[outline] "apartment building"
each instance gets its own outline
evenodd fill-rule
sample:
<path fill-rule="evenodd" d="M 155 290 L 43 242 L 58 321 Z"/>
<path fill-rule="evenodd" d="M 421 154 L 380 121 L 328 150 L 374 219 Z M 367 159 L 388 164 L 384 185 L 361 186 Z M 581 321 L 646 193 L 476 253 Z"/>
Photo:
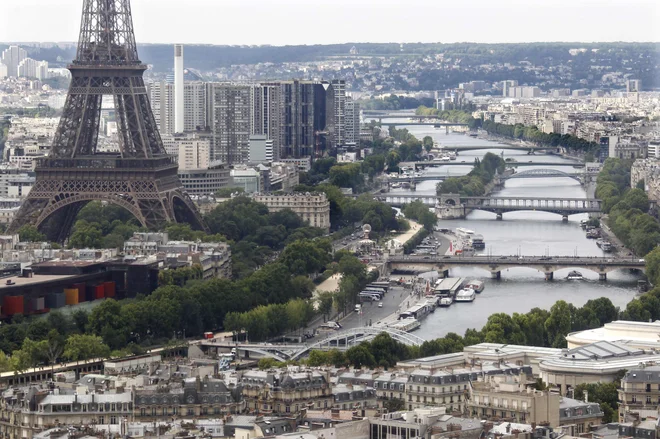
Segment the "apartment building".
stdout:
<path fill-rule="evenodd" d="M 206 376 L 202 378 L 198 377 L 184 379 L 182 386 L 175 387 L 171 386 L 166 387 L 167 392 L 157 388 L 137 389 L 135 393 L 135 401 L 134 420 L 147 421 L 159 419 L 170 419 L 174 417 L 199 417 L 222 416 L 232 413 L 239 413 L 243 407 L 240 394 L 240 389 L 230 389 L 222 379 L 210 378 Z"/>
<path fill-rule="evenodd" d="M 491 376 L 484 380 L 471 383 L 469 400 L 466 404 L 466 411 L 469 415 L 488 420 L 499 420 L 504 419 L 521 423 L 547 423 L 551 426 L 559 426 L 559 412 L 561 396 L 550 392 L 538 391 L 528 386 L 526 375 L 516 376 Z"/>
<path fill-rule="evenodd" d="M 660 366 L 654 364 L 647 367 L 644 362 L 639 364 L 641 365 L 629 369 L 621 380 L 621 387 L 619 390 L 619 421 L 624 422 L 628 413 L 638 413 L 641 418 L 645 418 L 649 416 L 656 416 L 660 407 Z"/>
<path fill-rule="evenodd" d="M 257 202 L 264 204 L 268 207 L 270 212 L 277 212 L 286 209 L 290 209 L 305 221 L 311 226 L 321 228 L 327 231 L 330 229 L 330 204 L 325 193 L 291 193 L 293 194 L 277 195 L 255 194 L 252 198 Z"/>
<path fill-rule="evenodd" d="M 71 389 L 48 388 L 44 385 L 5 390 L 0 399 L 0 436 L 4 439 L 32 439 L 38 432 L 61 425 L 118 425 L 122 418 L 131 416 L 133 412 L 133 396 L 131 392 L 99 393 L 84 391 L 80 394 L 77 390 Z"/>
<path fill-rule="evenodd" d="M 243 397 L 246 402 L 246 408 L 265 415 L 278 414 L 296 415 L 303 409 L 328 409 L 333 407 L 334 397 L 330 386 L 328 372 L 316 370 L 284 371 L 267 371 L 251 370 L 244 372 L 240 380 Z"/>

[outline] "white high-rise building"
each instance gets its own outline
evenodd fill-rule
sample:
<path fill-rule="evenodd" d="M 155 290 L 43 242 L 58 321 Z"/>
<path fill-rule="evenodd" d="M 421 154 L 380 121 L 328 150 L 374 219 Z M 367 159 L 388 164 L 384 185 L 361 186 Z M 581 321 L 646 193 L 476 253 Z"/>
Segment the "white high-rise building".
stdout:
<path fill-rule="evenodd" d="M 165 149 L 168 154 L 175 157 L 179 166 L 179 171 L 185 170 L 202 169 L 208 169 L 210 161 L 210 141 L 207 139 L 202 139 L 193 134 L 189 135 L 167 135 L 162 138 Z"/>
<path fill-rule="evenodd" d="M 184 87 L 184 70 L 183 49 L 183 45 L 177 45 L 174 46 L 174 102 L 175 106 L 174 111 L 175 122 L 174 129 L 176 133 L 182 133 L 185 129 L 185 111 L 184 94 L 185 96 Z"/>
<path fill-rule="evenodd" d="M 161 135 L 169 135 L 174 133 L 174 89 L 173 85 L 164 81 L 161 81 L 148 84 L 149 98 L 156 123 Z"/>
<path fill-rule="evenodd" d="M 0 62 L 0 79 L 6 78 L 8 75 L 8 71 L 7 67 L 4 63 Z"/>
<path fill-rule="evenodd" d="M 345 117 L 346 95 L 346 88 L 344 80 L 332 80 L 331 85 L 333 89 L 334 103 L 334 141 L 336 146 L 344 145 L 346 141 L 345 136 Z"/>
<path fill-rule="evenodd" d="M 46 61 L 40 61 L 37 66 L 36 77 L 40 80 L 44 80 L 49 78 L 49 73 L 48 62 Z"/>
<path fill-rule="evenodd" d="M 348 145 L 350 143 L 359 144 L 360 130 L 360 105 L 350 97 L 346 96 L 345 113 L 345 141 Z"/>
<path fill-rule="evenodd" d="M 2 52 L 1 62 L 7 67 L 7 77 L 19 77 L 18 70 L 19 64 L 26 58 L 28 57 L 27 51 L 17 46 L 11 46 Z"/>
<path fill-rule="evenodd" d="M 272 141 L 272 160 L 276 161 L 280 160 L 281 131 L 281 121 L 283 116 L 280 105 L 282 93 L 281 92 L 281 85 L 273 83 L 263 83 L 253 88 L 254 111 L 252 117 L 252 129 L 251 134 L 260 135 L 264 135 L 268 139 Z"/>
<path fill-rule="evenodd" d="M 203 82 L 187 82 L 184 86 L 184 132 L 192 132 L 205 129 L 207 124 L 207 108 L 206 104 L 207 98 L 207 85 Z"/>
<path fill-rule="evenodd" d="M 20 63 L 18 67 L 18 76 L 26 78 L 37 78 L 37 73 L 40 63 L 40 62 L 35 60 L 31 58 L 24 58 Z"/>

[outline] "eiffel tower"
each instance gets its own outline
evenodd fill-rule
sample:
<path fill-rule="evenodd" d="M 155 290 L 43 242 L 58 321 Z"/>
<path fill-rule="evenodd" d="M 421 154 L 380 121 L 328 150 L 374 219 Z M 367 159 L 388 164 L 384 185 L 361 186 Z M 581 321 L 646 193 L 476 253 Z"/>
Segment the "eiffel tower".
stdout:
<path fill-rule="evenodd" d="M 76 58 L 69 67 L 72 78 L 66 101 L 49 156 L 38 160 L 36 167 L 36 182 L 8 230 L 12 234 L 25 224 L 36 225 L 51 241 L 63 242 L 68 238 L 78 212 L 91 200 L 105 201 L 122 207 L 131 212 L 147 228 L 156 229 L 168 222 L 186 222 L 196 229 L 206 228 L 195 207 L 180 183 L 177 173 L 178 167 L 172 157 L 166 154 L 148 99 L 147 91 L 142 76 L 147 67 L 138 59 L 129 0 L 84 0 L 80 33 Z M 119 153 L 97 152 L 97 145 L 103 95 L 113 96 L 119 143 Z"/>

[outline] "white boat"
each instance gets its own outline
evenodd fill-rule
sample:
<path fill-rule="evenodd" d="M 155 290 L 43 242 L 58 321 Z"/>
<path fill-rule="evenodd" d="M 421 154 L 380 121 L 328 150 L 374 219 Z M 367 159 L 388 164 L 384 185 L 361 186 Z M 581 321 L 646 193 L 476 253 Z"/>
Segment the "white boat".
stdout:
<path fill-rule="evenodd" d="M 567 277 L 568 280 L 582 280 L 583 278 L 582 274 L 578 271 L 570 271 Z"/>
<path fill-rule="evenodd" d="M 466 284 L 466 288 L 468 288 L 473 289 L 476 293 L 480 293 L 484 290 L 485 284 L 484 286 L 484 282 L 477 280 L 471 280 Z"/>
<path fill-rule="evenodd" d="M 417 320 L 413 318 L 406 318 L 392 323 L 387 325 L 388 327 L 406 332 L 410 332 L 420 327 L 421 323 Z"/>
<path fill-rule="evenodd" d="M 449 307 L 453 302 L 453 298 L 451 297 L 442 297 L 441 299 L 440 297 L 439 306 L 442 307 Z"/>
<path fill-rule="evenodd" d="M 470 288 L 463 288 L 457 292 L 455 300 L 457 302 L 471 302 L 475 300 L 476 295 L 474 290 Z"/>

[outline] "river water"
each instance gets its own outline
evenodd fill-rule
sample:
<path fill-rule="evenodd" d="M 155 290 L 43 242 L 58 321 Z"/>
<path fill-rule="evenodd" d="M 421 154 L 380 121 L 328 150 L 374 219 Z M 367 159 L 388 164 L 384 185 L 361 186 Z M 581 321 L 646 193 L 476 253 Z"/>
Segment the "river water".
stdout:
<path fill-rule="evenodd" d="M 441 337 L 452 331 L 461 335 L 469 328 L 481 328 L 492 313 L 524 313 L 535 307 L 549 309 L 557 300 L 564 300 L 580 307 L 590 299 L 607 297 L 617 306 L 622 308 L 637 295 L 636 284 L 641 275 L 625 271 L 610 272 L 606 282 L 598 281 L 598 274 L 582 269 L 583 281 L 569 281 L 565 279 L 570 269 L 555 271 L 554 281 L 544 281 L 544 273 L 528 268 L 515 268 L 502 271 L 500 280 L 491 280 L 489 271 L 465 267 L 451 270 L 450 276 L 484 280 L 486 289 L 471 303 L 454 303 L 450 308 L 439 308 L 425 319 L 417 335 L 427 339 Z M 497 221 L 493 212 L 473 211 L 465 220 L 446 220 L 438 222 L 441 227 L 453 229 L 460 227 L 468 228 L 484 236 L 487 245 L 481 254 L 504 255 L 557 255 L 600 256 L 604 254 L 596 245 L 595 240 L 587 239 L 579 224 L 580 220 L 587 218 L 587 214 L 571 215 L 567 223 L 562 223 L 560 215 L 544 212 L 528 211 L 505 213 L 502 221 Z M 489 152 L 513 158 L 520 162 L 571 162 L 560 157 L 541 154 L 529 155 L 523 152 L 498 149 L 498 143 L 474 138 L 458 133 L 445 134 L 445 130 L 422 126 L 408 126 L 409 131 L 420 139 L 428 135 L 443 146 L 474 144 L 492 145 L 493 149 L 461 152 L 456 160 L 469 163 Z M 507 181 L 503 189 L 492 193 L 493 196 L 549 197 L 586 198 L 586 191 L 576 180 L 565 178 L 514 179 Z M 442 177 L 468 174 L 471 166 L 444 166 L 425 171 Z M 417 193 L 435 193 L 436 180 L 417 184 Z M 574 172 L 573 168 L 556 167 L 565 172 Z M 409 190 L 394 189 L 393 192 L 409 193 Z M 518 170 L 536 169 L 530 166 Z M 554 169 L 546 165 L 538 168 Z"/>

